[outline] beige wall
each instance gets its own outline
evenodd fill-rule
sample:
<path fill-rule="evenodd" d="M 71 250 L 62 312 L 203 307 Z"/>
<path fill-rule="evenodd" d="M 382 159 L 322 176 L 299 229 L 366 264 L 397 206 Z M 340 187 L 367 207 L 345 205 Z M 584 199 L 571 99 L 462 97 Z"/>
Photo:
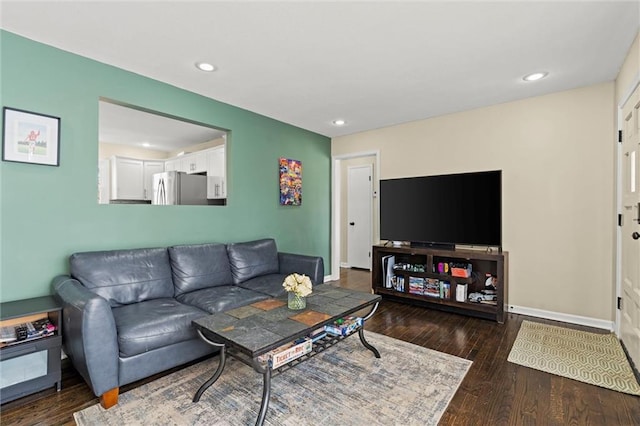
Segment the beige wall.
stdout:
<path fill-rule="evenodd" d="M 341 201 L 340 205 L 341 209 L 340 217 L 343 218 L 340 225 L 340 262 L 344 264 L 348 263 L 348 244 L 348 222 L 347 218 L 348 206 L 349 201 L 347 196 L 348 190 L 348 167 L 367 165 L 371 165 L 373 173 L 372 179 L 375 183 L 377 177 L 377 173 L 375 165 L 375 155 L 342 160 L 340 161 L 341 173 L 341 186 L 340 191 L 341 197 Z M 372 221 L 372 237 L 374 241 L 378 241 L 377 228 L 376 224 L 378 223 L 377 207 L 372 199 L 373 216 Z"/>
<path fill-rule="evenodd" d="M 209 141 L 198 144 L 192 145 L 187 148 L 184 148 L 173 151 L 168 154 L 168 157 L 175 157 L 182 153 L 191 153 L 218 146 L 225 144 L 226 139 L 222 138 L 218 138 Z"/>
<path fill-rule="evenodd" d="M 332 156 L 375 150 L 380 150 L 380 179 L 498 169 L 503 170 L 503 248 L 509 252 L 509 305 L 537 309 L 610 321 L 614 320 L 613 283 L 614 199 L 614 95 L 614 82 L 563 92 L 399 125 L 332 139 Z"/>
<path fill-rule="evenodd" d="M 126 145 L 101 142 L 99 145 L 99 159 L 106 159 L 112 156 L 120 156 L 146 160 L 165 159 L 169 157 L 167 152 L 134 147 Z"/>

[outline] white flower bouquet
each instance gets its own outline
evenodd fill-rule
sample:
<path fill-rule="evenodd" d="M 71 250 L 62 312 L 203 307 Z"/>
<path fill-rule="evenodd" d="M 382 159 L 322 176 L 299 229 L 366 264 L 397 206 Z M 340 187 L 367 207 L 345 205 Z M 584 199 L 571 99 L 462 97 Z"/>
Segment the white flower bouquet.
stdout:
<path fill-rule="evenodd" d="M 309 277 L 303 274 L 294 273 L 287 276 L 284 281 L 283 286 L 288 292 L 292 292 L 301 297 L 305 297 L 312 293 L 312 283 Z"/>

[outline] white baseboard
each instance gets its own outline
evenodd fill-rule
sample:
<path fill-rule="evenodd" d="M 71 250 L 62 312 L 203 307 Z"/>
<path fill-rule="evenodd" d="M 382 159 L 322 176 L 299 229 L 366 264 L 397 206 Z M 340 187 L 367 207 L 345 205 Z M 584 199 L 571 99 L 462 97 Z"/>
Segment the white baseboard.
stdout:
<path fill-rule="evenodd" d="M 552 320 L 602 329 L 613 331 L 614 329 L 614 322 L 588 317 L 550 311 L 513 305 L 508 305 L 507 308 L 508 312 L 525 315 Z"/>
<path fill-rule="evenodd" d="M 341 268 L 350 268 L 350 265 L 346 262 L 341 262 L 340 265 Z"/>
<path fill-rule="evenodd" d="M 331 276 L 333 275 L 328 275 L 324 276 L 324 283 L 331 281 L 334 281 L 339 280 L 339 276 L 337 277 Z"/>

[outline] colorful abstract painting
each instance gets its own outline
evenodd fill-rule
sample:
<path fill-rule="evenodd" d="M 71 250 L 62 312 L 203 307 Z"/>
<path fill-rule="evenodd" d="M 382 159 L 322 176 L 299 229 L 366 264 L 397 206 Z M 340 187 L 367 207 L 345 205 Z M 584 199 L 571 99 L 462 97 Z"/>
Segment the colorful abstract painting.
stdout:
<path fill-rule="evenodd" d="M 280 205 L 290 205 L 297 206 L 302 204 L 302 165 L 301 161 L 284 158 L 279 158 L 279 165 L 280 197 Z"/>

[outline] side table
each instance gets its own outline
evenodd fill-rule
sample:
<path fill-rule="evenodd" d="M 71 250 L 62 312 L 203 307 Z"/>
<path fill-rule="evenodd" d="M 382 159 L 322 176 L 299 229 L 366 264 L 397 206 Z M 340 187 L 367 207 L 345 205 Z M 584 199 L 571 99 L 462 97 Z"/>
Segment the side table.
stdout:
<path fill-rule="evenodd" d="M 26 340 L 21 342 L 8 345 L 0 344 L 0 403 L 5 403 L 29 394 L 37 392 L 55 385 L 58 392 L 61 388 L 61 380 L 62 308 L 51 295 L 27 299 L 0 303 L 0 326 L 13 326 L 23 323 L 35 321 L 39 319 L 48 318 L 56 328 L 55 334 L 51 336 Z"/>

